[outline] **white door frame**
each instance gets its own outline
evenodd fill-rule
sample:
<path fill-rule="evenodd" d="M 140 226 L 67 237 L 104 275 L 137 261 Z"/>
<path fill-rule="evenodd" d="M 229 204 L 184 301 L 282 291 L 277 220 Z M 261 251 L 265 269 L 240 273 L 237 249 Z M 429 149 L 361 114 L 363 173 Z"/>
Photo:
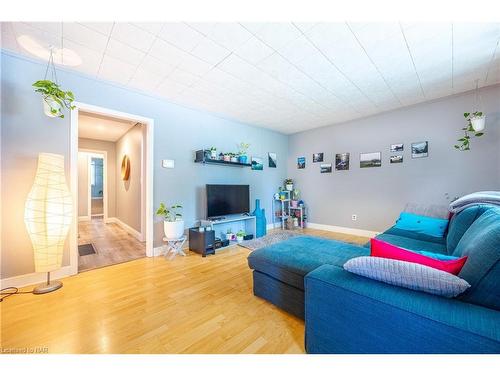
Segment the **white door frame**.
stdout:
<path fill-rule="evenodd" d="M 88 195 L 87 216 L 90 220 L 92 218 L 91 207 L 92 198 L 91 195 L 91 186 L 90 182 L 91 180 L 90 176 L 91 170 L 90 166 L 92 157 L 97 157 L 103 159 L 103 221 L 106 222 L 108 218 L 108 199 L 107 162 L 107 151 L 95 149 L 79 148 L 79 150 L 77 151 L 87 154 L 88 181 Z"/>
<path fill-rule="evenodd" d="M 146 241 L 146 256 L 153 257 L 153 175 L 154 171 L 153 164 L 153 150 L 154 120 L 152 119 L 93 105 L 77 102 L 72 103 L 75 108 L 71 110 L 70 127 L 70 189 L 72 193 L 74 207 L 77 207 L 78 197 L 78 127 L 79 111 L 84 111 L 90 113 L 112 117 L 120 119 L 136 121 L 145 125 L 145 136 L 143 139 L 146 143 L 145 181 L 141 182 L 141 191 L 145 192 L 142 199 L 145 204 L 141 206 L 141 215 L 145 215 L 145 220 L 140 220 L 145 222 L 145 231 L 142 233 Z M 74 208 L 72 224 L 70 231 L 70 265 L 72 274 L 78 274 L 78 210 Z"/>

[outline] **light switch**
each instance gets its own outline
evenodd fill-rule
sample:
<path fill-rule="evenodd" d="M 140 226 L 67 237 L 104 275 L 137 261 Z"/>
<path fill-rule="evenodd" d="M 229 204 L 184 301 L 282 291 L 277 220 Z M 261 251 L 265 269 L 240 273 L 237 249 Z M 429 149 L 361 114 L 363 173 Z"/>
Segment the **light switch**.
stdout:
<path fill-rule="evenodd" d="M 162 161 L 162 167 L 165 168 L 173 169 L 175 165 L 174 160 L 165 159 L 163 160 Z"/>

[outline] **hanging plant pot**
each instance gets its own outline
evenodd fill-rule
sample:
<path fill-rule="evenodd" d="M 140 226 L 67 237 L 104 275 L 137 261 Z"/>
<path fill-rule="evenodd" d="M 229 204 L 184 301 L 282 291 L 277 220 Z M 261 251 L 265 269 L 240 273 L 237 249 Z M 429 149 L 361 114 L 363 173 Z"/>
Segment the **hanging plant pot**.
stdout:
<path fill-rule="evenodd" d="M 477 132 L 484 130 L 485 126 L 485 116 L 481 115 L 482 116 L 475 116 L 470 119 L 473 129 Z"/>
<path fill-rule="evenodd" d="M 61 114 L 61 105 L 50 97 L 43 97 L 42 100 L 44 112 L 45 115 L 49 117 L 59 117 Z"/>

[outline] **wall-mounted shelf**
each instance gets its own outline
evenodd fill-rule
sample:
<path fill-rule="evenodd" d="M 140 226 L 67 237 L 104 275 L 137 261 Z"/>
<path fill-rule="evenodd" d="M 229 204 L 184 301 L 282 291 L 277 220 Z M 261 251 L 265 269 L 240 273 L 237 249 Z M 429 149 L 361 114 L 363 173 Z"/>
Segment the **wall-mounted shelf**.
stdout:
<path fill-rule="evenodd" d="M 251 163 L 247 163 L 233 162 L 215 159 L 210 158 L 207 154 L 206 150 L 199 150 L 197 151 L 196 152 L 196 156 L 194 162 L 197 163 L 207 164 L 222 165 L 240 167 L 251 167 Z"/>

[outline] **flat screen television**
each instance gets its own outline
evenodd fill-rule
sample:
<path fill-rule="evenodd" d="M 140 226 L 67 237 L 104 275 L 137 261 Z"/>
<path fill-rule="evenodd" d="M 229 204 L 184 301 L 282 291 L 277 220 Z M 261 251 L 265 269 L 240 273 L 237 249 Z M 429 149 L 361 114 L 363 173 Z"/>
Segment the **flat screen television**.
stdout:
<path fill-rule="evenodd" d="M 218 185 L 206 184 L 207 204 L 207 217 L 210 218 L 228 215 L 248 213 L 250 209 L 249 206 L 249 185 Z"/>

